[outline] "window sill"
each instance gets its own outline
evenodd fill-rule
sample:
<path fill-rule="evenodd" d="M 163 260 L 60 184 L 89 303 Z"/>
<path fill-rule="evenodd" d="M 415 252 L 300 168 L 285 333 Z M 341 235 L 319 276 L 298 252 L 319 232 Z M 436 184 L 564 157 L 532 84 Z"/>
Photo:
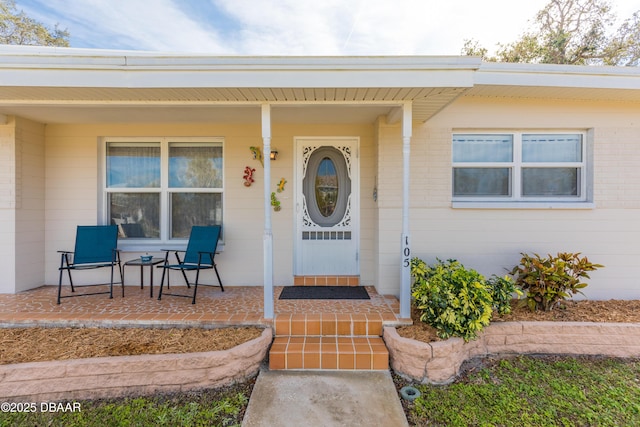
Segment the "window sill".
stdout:
<path fill-rule="evenodd" d="M 459 201 L 453 201 L 451 207 L 455 209 L 528 209 L 567 210 L 588 210 L 595 209 L 595 203 L 591 202 L 526 202 L 522 201 L 514 202 L 481 202 L 475 201 L 471 202 Z"/>
<path fill-rule="evenodd" d="M 185 250 L 187 246 L 188 241 L 181 242 L 161 243 L 139 242 L 128 242 L 120 240 L 118 245 L 118 249 L 123 252 L 160 252 L 165 249 L 172 250 Z M 224 252 L 224 244 L 219 243 L 215 253 Z"/>

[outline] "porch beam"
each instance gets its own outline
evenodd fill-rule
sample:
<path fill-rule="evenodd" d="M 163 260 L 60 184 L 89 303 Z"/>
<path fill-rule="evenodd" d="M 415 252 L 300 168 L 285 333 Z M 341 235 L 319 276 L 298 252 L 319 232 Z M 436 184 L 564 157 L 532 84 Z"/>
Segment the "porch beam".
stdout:
<path fill-rule="evenodd" d="M 263 281 L 264 295 L 264 319 L 274 319 L 274 301 L 273 278 L 273 243 L 270 196 L 271 170 L 270 160 L 271 144 L 271 108 L 270 104 L 262 104 L 261 113 L 263 147 L 264 181 L 264 222 L 263 249 L 264 264 L 263 271 L 264 277 Z"/>
<path fill-rule="evenodd" d="M 410 194 L 409 190 L 410 176 L 410 147 L 412 132 L 412 102 L 405 102 L 402 107 L 402 112 L 403 164 L 403 189 L 402 220 L 401 253 L 401 272 L 400 295 L 400 318 L 411 318 L 411 279 L 410 274 L 411 254 L 410 243 L 409 220 L 409 198 Z"/>
<path fill-rule="evenodd" d="M 145 107 L 153 106 L 180 107 L 196 106 L 201 107 L 254 107 L 264 105 L 262 100 L 230 100 L 226 99 L 216 100 L 194 100 L 190 101 L 178 100 L 156 100 L 134 99 L 106 100 L 85 100 L 49 99 L 45 101 L 26 99 L 9 99 L 2 102 L 2 106 L 13 107 L 35 106 L 40 107 L 62 107 L 66 106 L 73 107 L 77 106 L 84 107 L 136 107 L 140 106 Z M 357 99 L 345 100 L 329 99 L 325 100 L 319 99 L 312 102 L 305 100 L 268 100 L 270 106 L 307 106 L 311 105 L 334 106 L 348 106 L 359 105 L 397 107 L 399 101 L 394 99 L 384 100 L 363 100 Z"/>
<path fill-rule="evenodd" d="M 386 120 L 387 124 L 395 124 L 399 122 L 403 119 L 403 108 L 401 107 L 394 107 L 387 115 Z"/>

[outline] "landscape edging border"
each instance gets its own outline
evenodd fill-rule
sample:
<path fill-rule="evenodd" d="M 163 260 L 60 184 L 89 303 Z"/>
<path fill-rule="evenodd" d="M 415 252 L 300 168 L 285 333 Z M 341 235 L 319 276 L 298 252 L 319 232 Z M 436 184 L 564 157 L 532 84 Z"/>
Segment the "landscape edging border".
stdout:
<path fill-rule="evenodd" d="M 540 354 L 597 355 L 628 358 L 640 357 L 640 323 L 624 323 L 524 321 L 520 322 L 495 322 L 486 327 L 476 340 L 465 342 L 460 337 L 428 343 L 402 337 L 397 332 L 395 327 L 385 326 L 383 332 L 383 338 L 390 353 L 390 365 L 395 372 L 404 377 L 420 383 L 445 384 L 452 382 L 458 375 L 463 362 L 473 357 L 493 355 Z"/>
<path fill-rule="evenodd" d="M 224 386 L 253 376 L 258 372 L 273 338 L 272 328 L 265 328 L 259 337 L 224 351 L 217 351 L 179 354 L 161 354 L 105 357 L 0 365 L 0 397 L 3 401 L 14 402 L 35 402 L 64 401 L 120 397 L 130 395 L 147 395 L 159 392 L 179 392 Z"/>

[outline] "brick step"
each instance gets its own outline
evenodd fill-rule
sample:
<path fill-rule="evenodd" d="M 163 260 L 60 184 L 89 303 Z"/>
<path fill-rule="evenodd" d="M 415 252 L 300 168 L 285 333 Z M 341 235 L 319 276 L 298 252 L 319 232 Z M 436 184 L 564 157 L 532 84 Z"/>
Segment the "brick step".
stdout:
<path fill-rule="evenodd" d="M 387 370 L 389 366 L 389 354 L 383 339 L 378 337 L 312 336 L 277 336 L 274 340 L 269 355 L 269 368 L 273 370 L 312 370 L 316 369 L 329 370 Z"/>
<path fill-rule="evenodd" d="M 366 314 L 364 313 L 354 314 L 316 313 L 318 314 L 280 314 L 275 317 L 275 336 L 381 336 L 383 320 L 381 314 Z"/>
<path fill-rule="evenodd" d="M 316 276 L 294 276 L 294 285 L 297 286 L 359 286 L 360 282 L 360 276 L 336 276 L 318 275 Z"/>

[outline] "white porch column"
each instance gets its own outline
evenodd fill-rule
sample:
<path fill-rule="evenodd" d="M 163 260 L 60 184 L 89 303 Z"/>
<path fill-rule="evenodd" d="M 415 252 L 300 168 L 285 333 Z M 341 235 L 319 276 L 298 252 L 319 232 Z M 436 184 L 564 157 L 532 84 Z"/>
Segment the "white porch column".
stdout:
<path fill-rule="evenodd" d="M 412 133 L 412 102 L 405 102 L 403 106 L 402 133 L 403 143 L 403 197 L 402 212 L 401 261 L 400 308 L 400 318 L 411 318 L 411 279 L 410 268 L 411 256 L 409 226 L 409 199 L 410 169 L 410 145 Z"/>
<path fill-rule="evenodd" d="M 270 104 L 263 104 L 261 117 L 262 127 L 263 149 L 264 179 L 264 233 L 263 237 L 264 277 L 264 318 L 271 320 L 274 316 L 273 266 L 273 241 L 271 217 L 271 193 L 270 186 L 271 180 L 270 161 L 271 123 Z"/>

